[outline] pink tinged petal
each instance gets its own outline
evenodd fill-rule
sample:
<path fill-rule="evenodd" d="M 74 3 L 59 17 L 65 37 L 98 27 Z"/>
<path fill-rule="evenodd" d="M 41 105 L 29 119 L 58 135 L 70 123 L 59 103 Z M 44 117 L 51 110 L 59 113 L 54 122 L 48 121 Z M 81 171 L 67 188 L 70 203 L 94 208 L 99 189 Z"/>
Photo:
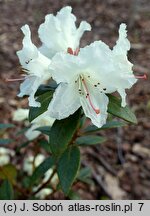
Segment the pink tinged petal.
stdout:
<path fill-rule="evenodd" d="M 100 92 L 100 90 L 87 80 L 82 79 L 80 98 L 80 101 L 84 111 L 85 115 L 91 119 L 92 123 L 98 127 L 100 127 L 104 124 L 105 124 L 107 116 L 107 112 L 108 98 L 104 93 Z"/>
<path fill-rule="evenodd" d="M 77 88 L 75 84 L 71 84 L 61 83 L 57 88 L 53 96 L 53 98 L 49 105 L 48 109 L 48 113 L 49 113 L 51 117 L 58 119 L 62 119 L 67 117 L 72 114 L 81 106 L 80 102 Z"/>

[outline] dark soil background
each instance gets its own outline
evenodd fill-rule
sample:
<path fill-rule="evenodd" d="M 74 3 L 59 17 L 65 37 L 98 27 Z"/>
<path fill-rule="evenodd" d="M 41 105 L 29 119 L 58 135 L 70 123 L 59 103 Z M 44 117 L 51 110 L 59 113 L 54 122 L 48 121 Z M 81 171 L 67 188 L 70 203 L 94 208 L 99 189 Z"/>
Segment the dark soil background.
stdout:
<path fill-rule="evenodd" d="M 96 40 L 102 40 L 112 48 L 118 36 L 118 27 L 120 23 L 125 22 L 128 27 L 128 37 L 131 42 L 132 47 L 129 53 L 129 58 L 134 65 L 135 74 L 141 74 L 145 73 L 149 76 L 150 60 L 150 0 L 72 0 L 68 1 L 50 0 L 0 0 L 0 88 L 0 118 L 2 123 L 12 123 L 12 112 L 19 107 L 27 107 L 27 99 L 20 99 L 16 96 L 19 89 L 19 83 L 15 82 L 9 83 L 4 80 L 7 78 L 15 78 L 19 76 L 20 71 L 20 66 L 15 52 L 22 47 L 22 34 L 20 30 L 21 26 L 25 24 L 29 24 L 32 31 L 32 39 L 36 45 L 40 45 L 38 38 L 37 31 L 38 27 L 44 20 L 45 15 L 49 13 L 55 13 L 65 5 L 69 5 L 73 7 L 73 12 L 77 17 L 77 24 L 83 20 L 87 20 L 92 26 L 92 31 L 85 34 L 82 41 L 81 46 L 88 44 Z M 94 182 L 91 186 L 80 183 L 74 186 L 74 190 L 78 192 L 83 199 L 150 199 L 150 79 L 145 80 L 139 80 L 128 92 L 128 103 L 135 112 L 138 120 L 138 125 L 128 125 L 122 128 L 108 130 L 102 133 L 108 137 L 108 141 L 100 145 L 82 150 L 83 166 L 88 166 L 92 167 L 92 178 Z M 12 138 L 15 137 L 14 129 L 4 136 Z M 58 193 L 51 199 L 64 199 L 63 195 Z M 118 150 L 118 145 L 123 151 L 123 156 L 119 157 Z M 12 145 L 13 149 L 18 143 Z M 125 163 L 120 163 L 122 159 Z"/>

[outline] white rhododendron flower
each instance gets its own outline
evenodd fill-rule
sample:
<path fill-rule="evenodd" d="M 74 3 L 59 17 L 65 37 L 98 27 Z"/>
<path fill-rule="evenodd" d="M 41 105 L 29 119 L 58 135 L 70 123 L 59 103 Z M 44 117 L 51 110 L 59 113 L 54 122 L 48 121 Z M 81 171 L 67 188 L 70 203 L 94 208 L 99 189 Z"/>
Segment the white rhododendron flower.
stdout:
<path fill-rule="evenodd" d="M 126 36 L 126 25 L 121 23 L 119 31 L 119 38 L 115 46 L 112 51 L 106 44 L 100 41 L 97 41 L 86 47 L 81 49 L 78 55 L 73 54 L 73 55 L 63 53 L 59 53 L 55 55 L 51 63 L 50 68 L 52 72 L 52 77 L 59 85 L 57 88 L 52 100 L 49 106 L 48 110 L 51 116 L 57 119 L 65 118 L 72 114 L 82 105 L 85 115 L 91 119 L 92 123 L 98 127 L 100 127 L 106 123 L 107 114 L 108 98 L 106 93 L 111 93 L 117 91 L 119 92 L 122 98 L 122 106 L 126 106 L 125 97 L 125 89 L 131 88 L 136 81 L 137 80 L 133 74 L 132 68 L 132 64 L 128 61 L 127 56 L 127 52 L 130 48 L 130 44 Z"/>
<path fill-rule="evenodd" d="M 14 157 L 15 156 L 15 152 L 14 151 L 7 148 L 1 147 L 0 148 L 0 166 L 3 166 L 11 162 L 10 161 L 11 156 Z"/>
<path fill-rule="evenodd" d="M 29 105 L 35 107 L 40 106 L 40 103 L 35 101 L 35 96 L 34 98 L 35 93 L 40 85 L 44 83 L 49 79 L 51 78 L 51 75 L 49 70 L 48 67 L 51 61 L 51 60 L 46 57 L 42 54 L 39 51 L 36 46 L 32 43 L 31 38 L 31 33 L 28 25 L 24 25 L 21 29 L 24 34 L 23 45 L 23 49 L 17 52 L 18 57 L 23 69 L 27 74 L 24 79 L 24 81 L 20 86 L 20 92 L 17 96 L 22 97 L 25 95 L 29 95 Z"/>
<path fill-rule="evenodd" d="M 55 17 L 53 14 L 46 15 L 44 24 L 43 22 L 40 26 L 38 31 L 40 39 L 43 43 L 42 47 L 40 49 L 41 52 L 47 56 L 51 58 L 52 57 L 58 52 L 62 51 L 69 52 L 72 48 L 73 52 L 78 52 L 79 45 L 80 43 L 80 39 L 85 31 L 89 31 L 92 29 L 91 28 L 90 24 L 85 21 L 81 21 L 79 28 L 76 28 L 75 21 L 76 23 L 76 17 L 71 13 L 72 9 L 70 6 L 66 6 L 59 11 Z"/>
<path fill-rule="evenodd" d="M 55 119 L 50 117 L 46 111 L 45 113 L 44 113 L 40 115 L 31 122 L 31 127 L 25 132 L 25 136 L 26 136 L 28 140 L 32 140 L 38 137 L 41 133 L 40 131 L 36 131 L 37 128 L 45 126 L 52 126 L 53 122 L 54 124 Z M 16 110 L 13 114 L 13 120 L 17 121 L 21 121 L 27 119 L 29 114 L 29 110 L 27 109 L 20 109 Z"/>

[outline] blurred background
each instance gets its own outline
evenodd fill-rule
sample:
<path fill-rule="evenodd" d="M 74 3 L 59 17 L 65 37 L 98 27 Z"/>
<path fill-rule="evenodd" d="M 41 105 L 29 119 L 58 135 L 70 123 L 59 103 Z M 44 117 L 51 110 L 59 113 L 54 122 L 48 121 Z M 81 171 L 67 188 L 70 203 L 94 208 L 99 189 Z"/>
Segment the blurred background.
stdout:
<path fill-rule="evenodd" d="M 12 121 L 13 112 L 18 108 L 27 108 L 27 99 L 20 99 L 16 96 L 19 90 L 20 82 L 6 82 L 6 78 L 14 78 L 19 77 L 20 71 L 20 66 L 16 55 L 16 51 L 21 49 L 23 36 L 20 30 L 21 26 L 28 23 L 31 28 L 33 41 L 38 47 L 40 43 L 37 32 L 39 26 L 44 20 L 45 15 L 49 13 L 55 13 L 64 6 L 69 5 L 73 7 L 73 12 L 77 18 L 77 25 L 84 19 L 92 25 L 92 32 L 86 32 L 81 42 L 81 48 L 96 40 L 101 40 L 113 47 L 118 37 L 118 28 L 120 23 L 126 22 L 128 30 L 128 37 L 131 43 L 131 49 L 129 53 L 129 59 L 134 65 L 134 74 L 141 75 L 145 73 L 149 76 L 147 80 L 139 80 L 128 92 L 128 104 L 135 111 L 138 121 L 138 125 L 128 125 L 122 128 L 108 130 L 100 134 L 107 136 L 108 140 L 106 142 L 95 147 L 85 148 L 82 152 L 83 165 L 87 167 L 91 167 L 91 175 L 93 182 L 90 187 L 86 184 L 82 183 L 75 185 L 75 190 L 78 191 L 82 199 L 150 199 L 150 81 L 149 77 L 150 71 L 150 0 L 67 0 L 10 0 L 0 0 L 0 118 L 1 123 L 12 123 L 16 124 L 17 128 L 11 128 L 0 134 L 1 138 L 9 138 L 16 141 L 7 145 L 10 149 L 15 149 L 20 142 L 20 138 L 16 136 L 17 131 L 22 128 L 21 124 Z M 13 163 L 20 164 L 22 155 L 21 154 L 17 157 L 12 155 L 11 159 Z M 50 198 L 63 199 L 63 195 L 60 193 Z M 123 149 L 120 157 L 118 151 L 118 147 Z"/>

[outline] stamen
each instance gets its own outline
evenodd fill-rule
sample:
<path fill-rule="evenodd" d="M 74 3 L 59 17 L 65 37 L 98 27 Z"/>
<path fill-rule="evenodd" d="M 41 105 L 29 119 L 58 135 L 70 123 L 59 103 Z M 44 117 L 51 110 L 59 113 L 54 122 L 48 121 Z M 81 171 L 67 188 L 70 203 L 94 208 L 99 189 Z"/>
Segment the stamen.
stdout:
<path fill-rule="evenodd" d="M 11 79 L 7 78 L 6 81 L 6 82 L 10 82 L 21 81 L 25 80 L 25 77 L 21 77 L 23 78 L 17 78 L 13 79 L 9 78 Z"/>
<path fill-rule="evenodd" d="M 87 93 L 86 96 L 86 97 L 89 101 L 90 104 L 92 108 L 95 112 L 97 114 L 101 113 L 100 112 L 100 110 L 94 107 L 94 106 L 91 100 L 88 89 L 86 83 L 84 79 L 82 79 L 82 81 Z"/>
<path fill-rule="evenodd" d="M 68 47 L 67 52 L 68 53 L 72 55 L 74 55 L 72 48 Z"/>
<path fill-rule="evenodd" d="M 67 52 L 68 53 L 72 55 L 73 55 L 77 56 L 80 50 L 78 47 L 74 52 L 73 49 L 70 47 L 68 47 Z"/>
<path fill-rule="evenodd" d="M 74 54 L 76 57 L 79 53 L 80 49 L 78 48 L 77 48 L 74 53 Z"/>
<path fill-rule="evenodd" d="M 145 75 L 135 75 L 135 78 L 140 79 L 145 79 L 146 81 L 147 77 L 147 74 L 143 74 Z"/>

